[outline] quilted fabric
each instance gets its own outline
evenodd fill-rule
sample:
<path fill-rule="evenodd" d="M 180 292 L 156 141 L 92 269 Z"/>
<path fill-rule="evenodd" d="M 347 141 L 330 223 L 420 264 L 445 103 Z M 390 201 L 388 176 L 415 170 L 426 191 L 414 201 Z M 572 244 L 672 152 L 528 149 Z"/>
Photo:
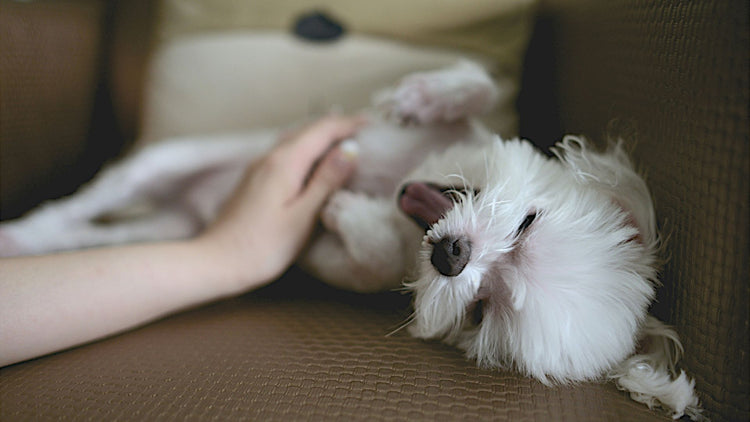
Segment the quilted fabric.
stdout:
<path fill-rule="evenodd" d="M 748 134 L 748 2 L 685 2 L 553 0 L 546 2 L 541 21 L 541 35 L 530 49 L 546 44 L 532 56 L 535 62 L 525 86 L 525 105 L 521 110 L 523 134 L 549 142 L 565 133 L 582 133 L 602 143 L 604 138 L 622 138 L 645 174 L 655 200 L 657 218 L 665 238 L 662 256 L 666 260 L 654 313 L 676 326 L 685 346 L 684 369 L 696 378 L 696 387 L 713 420 L 748 420 L 749 339 L 748 300 L 750 293 L 748 269 L 750 174 L 750 138 Z M 545 90 L 535 89 L 537 79 Z"/>
<path fill-rule="evenodd" d="M 515 373 L 477 368 L 453 347 L 412 339 L 403 331 L 387 337 L 408 315 L 408 297 L 396 293 L 372 297 L 335 292 L 293 272 L 278 284 L 243 297 L 190 311 L 112 338 L 66 352 L 0 369 L 0 420 L 412 420 L 558 420 L 569 421 L 670 420 L 633 402 L 611 384 L 586 384 L 551 389 Z M 684 368 L 696 378 L 698 391 L 713 421 L 750 420 L 748 405 L 748 235 L 750 163 L 748 128 L 748 2 L 654 2 L 647 0 L 544 0 L 542 4 L 521 95 L 522 133 L 541 143 L 558 139 L 563 132 L 583 133 L 600 141 L 605 133 L 625 136 L 654 193 L 659 221 L 667 234 L 662 288 L 654 312 L 675 325 L 685 344 Z M 5 143 L 13 126 L 8 126 L 10 88 L 3 84 L 1 132 Z M 57 131 L 70 123 L 47 112 L 42 120 Z M 65 141 L 71 135 L 61 132 L 43 139 Z M 3 149 L 2 173 L 5 178 L 9 155 Z M 90 103 L 69 102 L 70 106 L 86 111 Z M 14 3 L 2 2 L 4 18 Z M 2 36 L 0 42 L 5 47 L 10 38 Z M 53 3 L 32 2 L 29 7 Z"/>
<path fill-rule="evenodd" d="M 407 317 L 408 297 L 397 293 L 366 296 L 338 292 L 294 272 L 274 286 L 246 296 L 178 315 L 114 338 L 41 359 L 4 368 L 0 377 L 0 421 L 65 419 L 82 420 L 420 420 L 638 421 L 671 420 L 661 412 L 651 411 L 630 399 L 611 384 L 584 384 L 572 387 L 550 388 L 512 372 L 480 369 L 450 346 L 413 339 L 405 331 L 386 336 Z"/>
<path fill-rule="evenodd" d="M 79 160 L 85 153 L 85 139 L 90 129 L 94 95 L 98 78 L 98 53 L 100 46 L 100 23 L 104 8 L 98 3 L 75 4 L 55 2 L 24 4 L 13 2 L 2 2 L 0 13 L 0 72 L 2 76 L 0 110 L 0 219 L 13 217 L 41 200 L 71 192 L 92 169 L 92 163 L 81 164 Z M 60 163 L 78 163 L 77 168 L 61 168 Z"/>

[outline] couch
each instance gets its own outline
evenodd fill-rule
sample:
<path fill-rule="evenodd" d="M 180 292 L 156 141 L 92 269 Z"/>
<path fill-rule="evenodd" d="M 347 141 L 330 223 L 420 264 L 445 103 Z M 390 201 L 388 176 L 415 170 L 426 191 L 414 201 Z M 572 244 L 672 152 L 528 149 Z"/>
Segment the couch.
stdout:
<path fill-rule="evenodd" d="M 512 372 L 479 368 L 451 346 L 410 338 L 405 332 L 393 332 L 408 315 L 409 297 L 400 293 L 361 295 L 334 290 L 293 268 L 275 284 L 243 296 L 193 309 L 88 345 L 0 369 L 0 420 L 490 420 L 633 421 L 670 420 L 668 415 L 635 402 L 609 382 L 550 387 Z M 620 136 L 635 140 L 631 153 L 653 192 L 659 224 L 667 239 L 660 287 L 652 312 L 676 327 L 686 349 L 682 367 L 693 376 L 707 416 L 716 421 L 750 420 L 749 394 L 748 237 L 750 158 L 748 128 L 748 2 L 543 0 L 539 3 L 524 65 L 519 99 L 520 133 L 545 148 L 567 133 L 584 134 L 597 141 Z M 138 136 L 144 72 L 156 9 L 152 1 L 109 2 L 92 0 L 17 2 L 0 0 L 0 219 L 14 218 L 43 200 L 70 193 Z"/>

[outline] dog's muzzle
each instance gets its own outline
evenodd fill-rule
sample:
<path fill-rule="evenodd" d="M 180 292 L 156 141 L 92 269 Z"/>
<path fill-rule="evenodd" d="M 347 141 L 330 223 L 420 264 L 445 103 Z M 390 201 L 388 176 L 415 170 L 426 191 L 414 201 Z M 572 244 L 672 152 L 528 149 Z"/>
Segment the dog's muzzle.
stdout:
<path fill-rule="evenodd" d="M 456 276 L 462 272 L 469 260 L 471 253 L 471 244 L 466 238 L 454 238 L 449 236 L 443 238 L 433 245 L 433 250 L 431 256 L 431 263 L 440 273 L 446 276 Z"/>
<path fill-rule="evenodd" d="M 406 185 L 398 198 L 399 208 L 422 228 L 426 230 L 444 216 L 453 206 L 451 189 L 443 188 L 430 184 L 417 182 Z M 433 250 L 431 256 L 431 262 L 435 269 L 445 276 L 456 276 L 460 274 L 467 264 L 471 255 L 471 242 L 466 238 L 462 237 L 446 236 L 433 244 Z"/>

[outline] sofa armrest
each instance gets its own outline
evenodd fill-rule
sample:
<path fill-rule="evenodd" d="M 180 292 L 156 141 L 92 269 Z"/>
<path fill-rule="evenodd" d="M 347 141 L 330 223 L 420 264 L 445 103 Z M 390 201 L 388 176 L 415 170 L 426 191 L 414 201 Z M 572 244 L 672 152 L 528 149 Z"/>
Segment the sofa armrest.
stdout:
<path fill-rule="evenodd" d="M 12 218 L 43 199 L 67 193 L 80 183 L 84 170 L 76 167 L 85 153 L 94 109 L 94 101 L 100 73 L 100 54 L 102 39 L 102 24 L 105 12 L 104 1 L 75 1 L 71 2 L 4 2 L 0 16 L 0 83 L 2 87 L 2 97 L 0 111 L 0 218 Z"/>
<path fill-rule="evenodd" d="M 157 2 L 150 0 L 125 1 L 71 0 L 70 1 L 2 2 L 0 17 L 0 219 L 14 218 L 42 201 L 70 193 L 94 174 L 105 160 L 117 154 L 125 144 L 136 136 L 140 114 L 140 101 Z"/>
<path fill-rule="evenodd" d="M 544 0 L 540 9 L 540 21 L 531 44 L 521 102 L 522 134 L 548 144 L 567 133 L 580 133 L 598 140 L 622 137 L 634 156 L 637 166 L 645 173 L 655 201 L 657 217 L 663 233 L 665 266 L 654 314 L 675 325 L 685 347 L 683 367 L 696 378 L 696 387 L 713 420 L 745 420 L 750 418 L 748 403 L 748 238 L 750 159 L 748 128 L 748 2 L 642 2 L 619 0 L 612 2 Z"/>

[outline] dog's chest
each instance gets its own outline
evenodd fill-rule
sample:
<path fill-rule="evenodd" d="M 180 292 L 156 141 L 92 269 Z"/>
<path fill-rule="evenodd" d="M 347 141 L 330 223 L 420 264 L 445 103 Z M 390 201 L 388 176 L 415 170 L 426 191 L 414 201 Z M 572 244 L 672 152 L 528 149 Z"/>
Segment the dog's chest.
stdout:
<path fill-rule="evenodd" d="M 424 126 L 401 126 L 384 121 L 375 121 L 359 133 L 356 138 L 359 148 L 359 163 L 355 174 L 349 184 L 349 189 L 377 197 L 391 196 L 401 181 L 431 154 L 442 152 L 450 146 L 459 142 L 476 142 L 480 136 L 467 122 Z"/>

